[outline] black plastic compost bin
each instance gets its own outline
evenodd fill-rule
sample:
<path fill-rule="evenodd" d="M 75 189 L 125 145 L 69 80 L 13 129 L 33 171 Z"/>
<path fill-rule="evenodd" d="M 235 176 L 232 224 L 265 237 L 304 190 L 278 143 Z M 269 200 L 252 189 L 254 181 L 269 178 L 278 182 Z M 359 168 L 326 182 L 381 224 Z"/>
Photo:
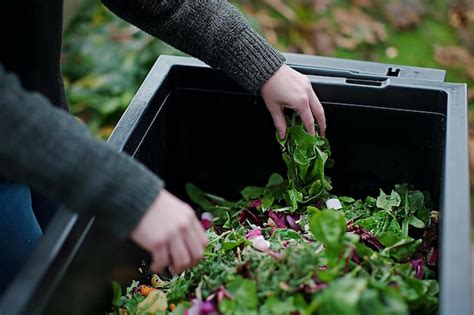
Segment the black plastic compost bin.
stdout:
<path fill-rule="evenodd" d="M 330 171 L 335 193 L 356 196 L 377 195 L 379 187 L 389 191 L 394 184 L 406 182 L 431 193 L 436 207 L 441 210 L 440 235 L 440 313 L 444 315 L 470 314 L 470 218 L 469 208 L 466 85 L 444 83 L 445 71 L 337 59 L 287 54 L 287 63 L 309 77 L 326 110 L 328 126 L 327 134 L 336 164 Z M 185 199 L 184 184 L 191 181 L 209 192 L 235 199 L 244 185 L 263 185 L 272 172 L 284 170 L 270 117 L 260 97 L 248 94 L 228 77 L 192 58 L 162 56 L 157 61 L 109 139 L 109 144 L 141 161 L 164 179 L 170 191 Z M 89 217 L 80 217 L 63 208 L 56 216 L 33 255 L 2 299 L 1 308 L 5 314 L 25 313 L 66 314 L 82 314 L 103 313 L 110 307 L 111 283 L 115 279 L 125 286 L 133 279 L 141 278 L 138 267 L 145 269 L 148 255 L 130 242 L 120 242 L 105 231 Z"/>

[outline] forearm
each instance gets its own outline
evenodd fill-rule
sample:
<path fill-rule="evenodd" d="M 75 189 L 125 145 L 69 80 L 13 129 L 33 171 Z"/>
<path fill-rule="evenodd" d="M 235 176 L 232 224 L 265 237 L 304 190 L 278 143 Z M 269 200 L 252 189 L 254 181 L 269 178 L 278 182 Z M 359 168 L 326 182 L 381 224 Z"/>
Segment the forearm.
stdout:
<path fill-rule="evenodd" d="M 97 216 L 116 234 L 122 237 L 127 236 L 156 196 L 162 186 L 162 182 L 149 171 L 129 157 L 114 150 L 106 144 L 93 138 L 84 125 L 68 114 L 50 105 L 47 99 L 36 93 L 29 93 L 23 89 L 14 75 L 6 73 L 0 64 L 0 174 L 10 179 L 28 184 L 48 196 L 63 203 L 70 209 L 79 213 L 89 213 Z"/>
<path fill-rule="evenodd" d="M 180 0 L 171 1 L 149 0 L 101 0 L 115 14 L 175 47 L 202 60 L 210 65 L 227 73 L 249 91 L 255 93 L 284 62 L 284 57 L 270 46 L 262 37 L 249 26 L 238 10 L 226 1 L 222 0 Z"/>

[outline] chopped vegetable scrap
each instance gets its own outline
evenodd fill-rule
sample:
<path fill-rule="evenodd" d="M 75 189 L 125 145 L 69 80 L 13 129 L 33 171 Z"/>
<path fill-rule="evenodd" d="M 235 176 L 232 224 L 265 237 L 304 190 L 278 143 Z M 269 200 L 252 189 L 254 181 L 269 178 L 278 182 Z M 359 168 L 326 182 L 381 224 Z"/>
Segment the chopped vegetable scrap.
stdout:
<path fill-rule="evenodd" d="M 155 274 L 147 285 L 133 282 L 123 297 L 120 285 L 114 282 L 113 314 L 174 314 L 197 315 L 226 314 L 232 315 L 277 314 L 307 315 L 312 314 L 430 314 L 437 312 L 439 289 L 437 278 L 437 232 L 438 212 L 434 211 L 428 193 L 415 190 L 407 184 L 397 185 L 389 192 L 380 191 L 379 195 L 357 200 L 346 196 L 331 195 L 332 185 L 324 170 L 333 165 L 328 139 L 306 133 L 302 123 L 294 116 L 289 121 L 287 136 L 283 141 L 277 136 L 287 168 L 286 177 L 273 173 L 264 187 L 248 186 L 241 191 L 242 199 L 234 202 L 204 192 L 191 183 L 186 186 L 189 197 L 196 205 L 209 240 L 203 260 L 196 266 L 166 282 Z"/>

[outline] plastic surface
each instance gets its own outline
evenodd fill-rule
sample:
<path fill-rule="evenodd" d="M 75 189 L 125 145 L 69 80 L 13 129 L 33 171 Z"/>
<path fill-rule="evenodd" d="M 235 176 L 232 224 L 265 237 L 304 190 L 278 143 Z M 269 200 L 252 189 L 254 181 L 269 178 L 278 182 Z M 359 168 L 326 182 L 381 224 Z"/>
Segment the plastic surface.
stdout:
<path fill-rule="evenodd" d="M 407 182 L 430 192 L 437 208 L 441 210 L 440 241 L 441 258 L 440 273 L 441 295 L 440 314 L 470 314 L 470 224 L 468 176 L 466 90 L 465 85 L 448 84 L 433 80 L 418 80 L 365 73 L 361 76 L 346 76 L 336 68 L 320 71 L 328 65 L 315 63 L 310 78 L 326 110 L 328 126 L 327 134 L 336 164 L 329 172 L 336 193 L 360 196 L 377 194 L 379 188 L 390 190 L 394 184 Z M 184 183 L 191 182 L 212 193 L 232 199 L 237 197 L 243 185 L 263 185 L 273 171 L 285 173 L 271 119 L 260 97 L 249 95 L 222 73 L 208 68 L 195 59 L 179 57 L 160 57 L 109 139 L 110 144 L 131 154 L 163 178 L 169 190 L 185 199 Z M 72 228 L 62 234 L 62 240 L 56 242 L 51 238 L 32 259 L 2 301 L 1 308 L 6 314 L 23 313 L 63 313 L 74 314 L 107 312 L 111 296 L 111 281 L 116 280 L 126 287 L 131 280 L 147 276 L 139 273 L 138 268 L 146 269 L 148 255 L 131 243 L 118 241 L 89 218 L 69 219 Z M 6 299 L 27 285 L 31 288 L 22 301 Z M 288 55 L 288 63 L 308 67 L 299 59 L 312 60 L 301 56 Z M 39 274 L 25 275 L 37 265 L 44 266 Z M 41 260 L 45 252 L 53 256 L 48 263 Z M 351 68 L 355 69 L 361 64 L 355 61 Z"/>

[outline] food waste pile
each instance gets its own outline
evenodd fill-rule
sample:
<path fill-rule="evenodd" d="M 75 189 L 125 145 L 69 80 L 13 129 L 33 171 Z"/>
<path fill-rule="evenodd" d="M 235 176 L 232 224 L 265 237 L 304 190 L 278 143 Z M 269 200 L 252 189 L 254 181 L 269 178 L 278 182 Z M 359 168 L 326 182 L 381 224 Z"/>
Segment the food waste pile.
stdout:
<path fill-rule="evenodd" d="M 380 190 L 379 194 L 361 199 L 331 194 L 331 181 L 325 174 L 325 169 L 333 166 L 329 144 L 326 138 L 308 134 L 297 117 L 288 118 L 289 125 L 286 138 L 282 140 L 277 137 L 287 169 L 287 175 L 272 174 L 264 187 L 248 186 L 241 191 L 242 198 L 237 201 L 230 201 L 203 191 L 191 183 L 185 187 L 193 202 L 209 240 L 204 257 L 198 265 L 167 280 L 154 273 L 146 284 L 134 281 L 125 291 L 115 282 L 112 314 L 174 314 L 197 315 L 226 314 L 232 315 L 277 314 L 305 315 L 314 314 L 434 314 L 438 308 L 439 285 L 437 279 L 437 234 L 438 212 L 433 210 L 428 192 L 419 191 L 407 184 L 395 185 L 391 191 Z"/>

